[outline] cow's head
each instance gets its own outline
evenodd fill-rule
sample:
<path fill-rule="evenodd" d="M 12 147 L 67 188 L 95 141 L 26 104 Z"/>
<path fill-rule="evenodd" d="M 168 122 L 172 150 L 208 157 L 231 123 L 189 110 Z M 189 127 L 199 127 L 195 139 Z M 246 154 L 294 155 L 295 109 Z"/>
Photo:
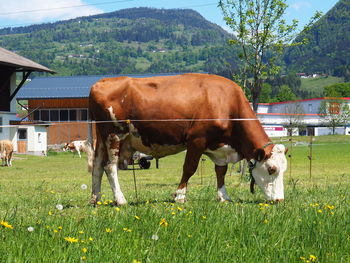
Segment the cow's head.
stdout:
<path fill-rule="evenodd" d="M 68 151 L 69 149 L 69 143 L 65 143 L 62 149 L 64 151 Z"/>
<path fill-rule="evenodd" d="M 283 179 L 284 173 L 287 168 L 287 161 L 285 155 L 287 151 L 284 145 L 276 144 L 272 149 L 271 154 L 266 155 L 265 149 L 259 149 L 257 153 L 256 161 L 255 166 L 252 170 L 252 175 L 254 178 L 256 183 L 264 193 L 267 200 L 276 201 L 282 201 L 284 198 L 284 188 Z"/>

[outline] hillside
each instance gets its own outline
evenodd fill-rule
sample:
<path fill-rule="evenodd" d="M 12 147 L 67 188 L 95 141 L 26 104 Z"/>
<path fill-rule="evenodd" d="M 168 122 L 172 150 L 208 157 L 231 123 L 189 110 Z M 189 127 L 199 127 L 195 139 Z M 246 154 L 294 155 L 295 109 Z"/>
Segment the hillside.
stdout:
<path fill-rule="evenodd" d="M 106 74 L 114 74 L 156 72 L 172 72 L 203 71 L 220 74 L 228 70 L 224 62 L 225 58 L 233 58 L 237 57 L 231 47 L 226 46 L 227 41 L 231 36 L 220 27 L 206 20 L 198 13 L 192 10 L 183 9 L 168 9 L 132 8 L 104 14 L 73 19 L 65 21 L 22 27 L 0 29 L 0 46 L 18 53 L 53 69 L 61 75 Z M 233 59 L 232 64 L 236 64 Z"/>
<path fill-rule="evenodd" d="M 307 33 L 303 33 L 298 36 L 297 41 L 305 38 L 309 38 L 309 44 L 300 46 L 289 49 L 286 53 L 285 58 L 286 67 L 291 71 L 311 73 L 325 73 L 336 76 L 349 78 L 350 74 L 350 21 L 350 0 L 340 0 L 337 4 L 318 21 Z"/>

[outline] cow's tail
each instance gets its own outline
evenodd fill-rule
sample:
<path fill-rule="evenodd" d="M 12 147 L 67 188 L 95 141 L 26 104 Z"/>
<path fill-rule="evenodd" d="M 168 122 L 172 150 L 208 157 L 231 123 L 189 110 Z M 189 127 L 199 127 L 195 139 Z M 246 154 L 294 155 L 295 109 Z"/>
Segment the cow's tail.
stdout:
<path fill-rule="evenodd" d="M 93 168 L 94 154 L 94 150 L 92 144 L 88 141 L 86 141 L 86 150 L 88 162 L 88 172 L 92 172 Z"/>

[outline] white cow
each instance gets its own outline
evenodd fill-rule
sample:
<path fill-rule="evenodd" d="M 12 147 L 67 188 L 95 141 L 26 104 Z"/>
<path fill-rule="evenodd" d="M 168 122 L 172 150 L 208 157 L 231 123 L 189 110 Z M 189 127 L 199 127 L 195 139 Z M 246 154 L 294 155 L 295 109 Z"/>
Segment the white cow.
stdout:
<path fill-rule="evenodd" d="M 2 165 L 5 166 L 12 166 L 12 160 L 13 152 L 14 148 L 12 142 L 8 140 L 0 140 L 0 156 L 2 160 Z"/>
<path fill-rule="evenodd" d="M 77 153 L 81 159 L 81 152 L 85 152 L 87 154 L 88 158 L 88 171 L 91 172 L 92 170 L 92 159 L 93 159 L 92 155 L 94 154 L 94 150 L 90 143 L 86 140 L 78 140 L 67 143 L 66 143 L 63 148 L 63 151 L 67 151 L 69 150 L 73 152 L 73 153 Z"/>

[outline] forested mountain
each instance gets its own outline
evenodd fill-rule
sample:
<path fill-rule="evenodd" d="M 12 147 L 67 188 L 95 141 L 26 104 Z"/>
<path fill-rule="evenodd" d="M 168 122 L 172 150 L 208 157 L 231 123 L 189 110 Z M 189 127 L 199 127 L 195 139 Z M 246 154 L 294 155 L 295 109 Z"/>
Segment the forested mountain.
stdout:
<path fill-rule="evenodd" d="M 56 71 L 61 75 L 104 74 L 118 74 L 135 73 L 203 71 L 225 75 L 229 68 L 225 60 L 230 61 L 233 66 L 237 64 L 235 60 L 237 53 L 232 48 L 227 46 L 227 40 L 233 37 L 220 27 L 206 20 L 198 13 L 192 10 L 182 9 L 166 9 L 132 8 L 99 15 L 78 18 L 70 20 L 23 27 L 0 29 L 0 46 L 36 61 Z"/>
<path fill-rule="evenodd" d="M 286 68 L 290 71 L 304 72 L 309 73 L 326 73 L 332 75 L 345 77 L 350 81 L 350 6 L 350 0 L 341 0 L 327 13 L 306 33 L 301 33 L 296 40 L 298 41 L 306 38 L 310 41 L 308 44 L 291 48 L 286 52 L 285 57 Z"/>

